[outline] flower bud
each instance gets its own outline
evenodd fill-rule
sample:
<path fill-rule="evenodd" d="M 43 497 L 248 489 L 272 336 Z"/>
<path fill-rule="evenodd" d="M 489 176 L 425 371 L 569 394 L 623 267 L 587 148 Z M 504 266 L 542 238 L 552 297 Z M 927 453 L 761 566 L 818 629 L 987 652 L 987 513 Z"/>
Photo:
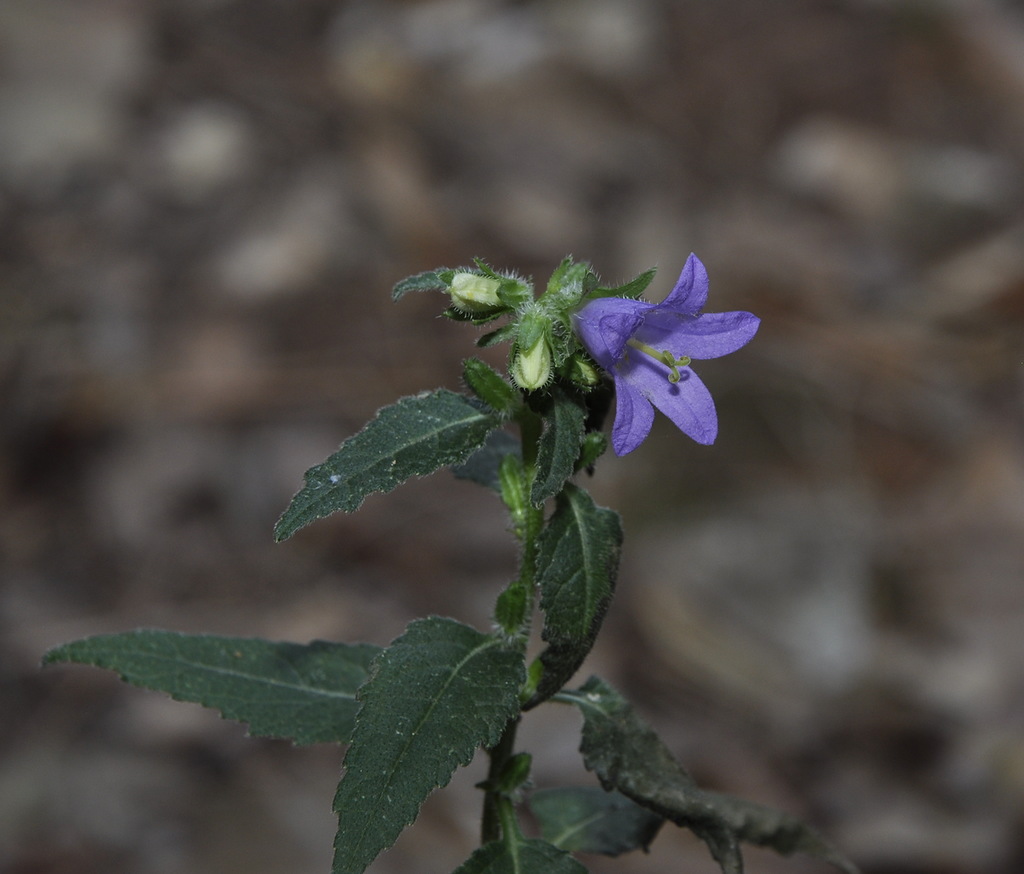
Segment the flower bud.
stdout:
<path fill-rule="evenodd" d="M 525 390 L 534 390 L 542 387 L 548 383 L 551 377 L 551 352 L 546 339 L 541 335 L 529 349 L 518 351 L 511 368 L 511 375 L 518 386 Z"/>
<path fill-rule="evenodd" d="M 569 377 L 573 383 L 583 387 L 590 388 L 597 385 L 600 381 L 600 373 L 594 365 L 579 355 L 575 355 L 569 362 Z"/>
<path fill-rule="evenodd" d="M 500 284 L 499 280 L 477 274 L 466 272 L 460 272 L 453 276 L 449 288 L 453 304 L 458 309 L 466 313 L 475 314 L 487 312 L 502 307 L 503 304 L 498 295 Z"/>

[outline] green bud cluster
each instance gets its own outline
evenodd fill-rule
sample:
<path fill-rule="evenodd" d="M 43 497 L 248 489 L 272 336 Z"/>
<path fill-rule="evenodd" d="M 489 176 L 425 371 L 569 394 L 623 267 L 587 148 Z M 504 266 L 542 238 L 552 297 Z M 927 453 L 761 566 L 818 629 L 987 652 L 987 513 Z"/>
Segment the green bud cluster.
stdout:
<path fill-rule="evenodd" d="M 449 295 L 450 305 L 444 314 L 451 319 L 485 325 L 505 316 L 508 322 L 478 339 L 478 346 L 485 347 L 502 342 L 509 342 L 508 373 L 514 386 L 523 392 L 535 392 L 557 381 L 586 392 L 601 383 L 601 372 L 576 337 L 572 324 L 572 314 L 590 299 L 608 295 L 638 298 L 653 276 L 653 270 L 641 275 L 625 285 L 613 288 L 602 287 L 589 264 L 566 258 L 553 273 L 542 293 L 536 296 L 532 281 L 513 274 L 499 272 L 478 258 L 472 267 L 431 271 L 408 278 L 397 284 L 392 295 L 396 300 L 411 290 L 440 290 Z"/>

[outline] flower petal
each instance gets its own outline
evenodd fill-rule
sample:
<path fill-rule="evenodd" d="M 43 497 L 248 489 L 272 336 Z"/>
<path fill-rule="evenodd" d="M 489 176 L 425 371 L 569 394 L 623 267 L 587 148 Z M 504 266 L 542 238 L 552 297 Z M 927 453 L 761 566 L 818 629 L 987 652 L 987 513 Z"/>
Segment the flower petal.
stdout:
<path fill-rule="evenodd" d="M 638 389 L 633 387 L 627 378 L 617 377 L 615 381 L 616 393 L 616 410 L 612 433 L 612 443 L 615 453 L 620 456 L 627 454 L 637 448 L 649 434 L 654 421 L 654 410 L 650 402 Z"/>
<path fill-rule="evenodd" d="M 674 287 L 667 297 L 658 305 L 658 309 L 664 308 L 691 315 L 695 315 L 700 312 L 707 300 L 709 284 L 708 276 L 704 264 L 691 252 Z"/>
<path fill-rule="evenodd" d="M 659 349 L 667 348 L 678 356 L 686 356 L 700 360 L 720 357 L 735 351 L 749 342 L 758 330 L 761 319 L 747 312 L 708 313 L 695 317 L 661 311 L 650 314 L 636 334 L 637 339 Z"/>
<path fill-rule="evenodd" d="M 717 412 L 710 392 L 690 367 L 679 368 L 680 379 L 676 384 L 668 381 L 668 368 L 645 355 L 615 382 L 618 398 L 621 383 L 627 380 L 632 391 L 648 399 L 681 430 L 698 443 L 709 445 L 716 439 L 718 429 Z"/>
<path fill-rule="evenodd" d="M 644 313 L 654 306 L 642 301 L 611 297 L 597 299 L 585 305 L 573 316 L 576 333 L 590 354 L 601 366 L 610 371 L 624 353 L 627 342 L 643 321 Z"/>

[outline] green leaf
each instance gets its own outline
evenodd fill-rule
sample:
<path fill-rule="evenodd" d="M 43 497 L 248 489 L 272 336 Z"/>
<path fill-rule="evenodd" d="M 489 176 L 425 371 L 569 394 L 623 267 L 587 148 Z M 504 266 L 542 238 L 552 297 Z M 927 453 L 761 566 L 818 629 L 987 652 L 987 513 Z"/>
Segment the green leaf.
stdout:
<path fill-rule="evenodd" d="M 538 689 L 526 707 L 532 707 L 559 691 L 580 666 L 592 647 L 614 590 L 622 539 L 620 518 L 614 511 L 597 506 L 586 491 L 569 483 L 558 497 L 555 510 L 538 539 L 537 579 L 541 594 L 540 606 L 546 617 L 542 636 L 548 645 L 539 657 L 544 669 Z"/>
<path fill-rule="evenodd" d="M 595 772 L 605 789 L 615 789 L 656 814 L 692 831 L 706 843 L 724 874 L 742 874 L 743 863 L 739 845 L 741 840 L 771 848 L 784 855 L 799 852 L 817 857 L 850 874 L 856 874 L 857 867 L 807 825 L 794 817 L 754 803 L 699 789 L 692 778 L 653 731 L 615 690 L 597 677 L 591 677 L 579 690 L 560 693 L 557 698 L 577 705 L 585 717 L 581 746 L 586 767 Z"/>
<path fill-rule="evenodd" d="M 544 409 L 540 411 L 545 421 L 545 426 L 539 441 L 536 473 L 531 488 L 531 502 L 536 506 L 558 493 L 569 478 L 573 475 L 582 444 L 587 413 L 585 406 L 580 400 L 556 386 L 552 389 Z"/>
<path fill-rule="evenodd" d="M 257 639 L 183 634 L 157 630 L 139 630 L 126 633 L 94 636 L 56 647 L 44 655 L 44 663 L 73 662 L 115 670 L 127 683 L 168 693 L 177 700 L 193 702 L 219 710 L 224 717 L 248 723 L 252 735 L 292 739 L 295 743 L 348 742 L 357 708 L 355 692 L 366 679 L 371 659 L 380 651 L 380 647 L 315 641 L 310 644 L 278 643 Z"/>
<path fill-rule="evenodd" d="M 624 284 L 613 287 L 598 287 L 585 296 L 584 302 L 603 297 L 617 297 L 635 299 L 639 299 L 652 281 L 656 273 L 656 268 L 651 268 Z"/>
<path fill-rule="evenodd" d="M 637 849 L 647 850 L 664 821 L 662 817 L 642 807 L 618 792 L 609 792 L 597 787 L 564 787 L 535 791 L 529 799 L 529 807 L 540 823 L 544 839 L 564 850 L 594 853 L 615 856 Z"/>
<path fill-rule="evenodd" d="M 476 850 L 453 874 L 586 874 L 586 868 L 566 852 L 543 840 L 535 839 L 525 839 L 520 836 L 508 842 L 504 840 L 491 842 Z"/>
<path fill-rule="evenodd" d="M 340 817 L 335 843 L 334 874 L 360 872 L 414 820 L 421 804 L 433 789 L 446 785 L 457 766 L 468 764 L 479 746 L 494 746 L 507 722 L 519 713 L 518 691 L 525 675 L 522 652 L 508 648 L 502 640 L 450 619 L 433 617 L 414 621 L 379 657 L 373 677 L 359 691 L 361 705 L 333 807 Z"/>
<path fill-rule="evenodd" d="M 566 257 L 553 272 L 547 284 L 546 294 L 551 295 L 564 294 L 570 287 L 574 286 L 579 290 L 579 294 L 583 293 L 589 285 L 596 284 L 596 278 L 593 274 L 590 265 L 586 262 L 574 262 L 571 257 Z"/>
<path fill-rule="evenodd" d="M 506 417 L 511 417 L 521 405 L 522 401 L 520 392 L 484 361 L 476 358 L 469 358 L 464 361 L 464 380 L 477 397 L 498 413 Z"/>
<path fill-rule="evenodd" d="M 518 323 L 512 323 L 503 326 L 495 330 L 483 335 L 476 341 L 476 345 L 481 348 L 486 348 L 495 345 L 500 342 L 514 340 L 518 334 Z"/>
<path fill-rule="evenodd" d="M 406 294 L 413 291 L 448 291 L 448 286 L 439 274 L 439 271 L 426 271 L 402 280 L 393 287 L 392 294 L 392 299 L 397 302 Z"/>
<path fill-rule="evenodd" d="M 608 445 L 608 438 L 600 431 L 591 431 L 585 434 L 581 446 L 580 456 L 577 462 L 577 468 L 591 471 L 594 464 L 606 450 Z"/>
<path fill-rule="evenodd" d="M 460 463 L 483 444 L 488 434 L 500 424 L 499 415 L 482 409 L 478 402 L 444 389 L 405 398 L 384 409 L 358 433 L 344 442 L 338 450 L 324 462 L 306 471 L 304 488 L 295 496 L 275 527 L 275 539 L 280 542 L 315 520 L 339 511 L 353 512 L 370 493 L 390 491 L 412 476 L 425 476 L 444 466 Z"/>
<path fill-rule="evenodd" d="M 508 314 L 507 310 L 501 308 L 481 313 L 474 313 L 464 312 L 453 305 L 442 312 L 442 316 L 453 321 L 471 324 L 478 326 L 486 325 Z"/>
<path fill-rule="evenodd" d="M 507 431 L 498 429 L 491 432 L 482 446 L 478 449 L 463 463 L 452 467 L 452 471 L 456 478 L 472 481 L 491 489 L 500 494 L 502 490 L 499 473 L 503 459 L 509 455 L 519 456 L 521 452 L 519 440 Z"/>

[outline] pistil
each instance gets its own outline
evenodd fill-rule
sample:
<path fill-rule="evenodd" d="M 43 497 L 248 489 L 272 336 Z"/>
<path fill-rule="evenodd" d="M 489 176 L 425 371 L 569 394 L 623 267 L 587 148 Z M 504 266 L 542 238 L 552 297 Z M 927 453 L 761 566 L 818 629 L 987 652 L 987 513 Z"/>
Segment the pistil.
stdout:
<path fill-rule="evenodd" d="M 680 381 L 679 367 L 685 367 L 691 364 L 692 358 L 684 356 L 677 358 L 670 350 L 659 350 L 638 340 L 630 338 L 626 343 L 653 358 L 657 361 L 666 365 L 670 370 L 668 377 L 669 383 L 676 383 Z"/>

